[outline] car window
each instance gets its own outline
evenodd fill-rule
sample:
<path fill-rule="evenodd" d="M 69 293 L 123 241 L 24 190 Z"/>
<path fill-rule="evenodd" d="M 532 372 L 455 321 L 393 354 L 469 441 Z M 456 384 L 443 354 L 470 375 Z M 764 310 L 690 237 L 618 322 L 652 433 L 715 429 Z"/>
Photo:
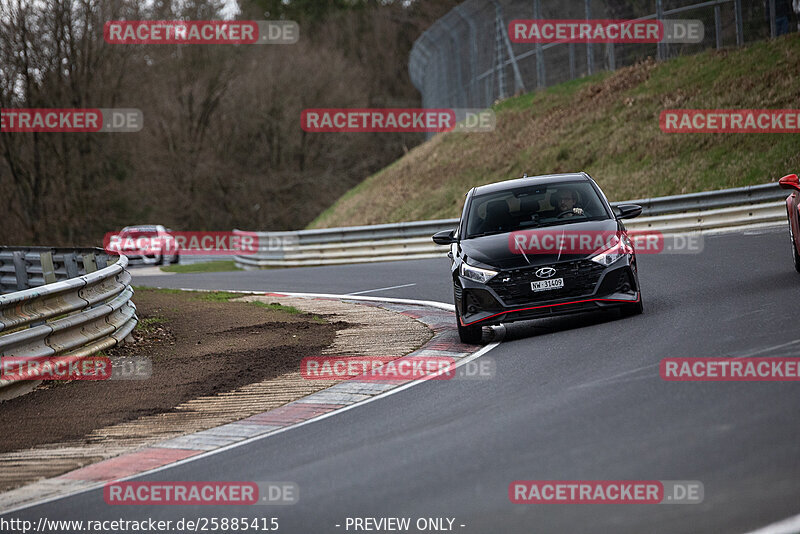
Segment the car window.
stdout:
<path fill-rule="evenodd" d="M 473 196 L 468 216 L 467 231 L 468 238 L 478 236 L 546 226 L 575 223 L 590 220 L 599 220 L 611 218 L 597 192 L 590 182 L 566 182 L 545 185 L 517 188 Z"/>

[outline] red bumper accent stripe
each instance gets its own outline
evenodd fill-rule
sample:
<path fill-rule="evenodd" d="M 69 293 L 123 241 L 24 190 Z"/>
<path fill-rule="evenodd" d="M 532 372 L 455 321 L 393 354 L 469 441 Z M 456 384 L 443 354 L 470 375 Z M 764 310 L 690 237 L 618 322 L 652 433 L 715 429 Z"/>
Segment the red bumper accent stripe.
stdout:
<path fill-rule="evenodd" d="M 466 326 L 485 321 L 493 317 L 506 314 L 542 308 L 554 307 L 559 306 L 589 302 L 612 302 L 635 303 L 639 302 L 640 296 L 635 300 L 613 299 L 590 299 L 554 304 L 509 310 L 497 313 L 470 323 L 464 323 L 463 318 L 459 317 L 459 320 L 462 326 Z"/>

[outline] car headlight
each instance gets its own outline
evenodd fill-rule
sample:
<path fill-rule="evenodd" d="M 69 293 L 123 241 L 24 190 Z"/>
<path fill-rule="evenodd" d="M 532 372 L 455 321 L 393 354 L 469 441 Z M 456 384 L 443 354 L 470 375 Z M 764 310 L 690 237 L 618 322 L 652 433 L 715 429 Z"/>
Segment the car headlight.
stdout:
<path fill-rule="evenodd" d="M 476 281 L 481 283 L 485 283 L 498 274 L 498 272 L 492 270 L 484 269 L 468 265 L 464 262 L 461 262 L 460 272 L 462 276 L 471 280 Z"/>
<path fill-rule="evenodd" d="M 610 246 L 591 258 L 592 261 L 607 266 L 612 264 L 626 255 L 632 255 L 634 251 L 632 244 L 626 234 L 619 235 L 616 235 L 611 239 L 609 244 Z"/>

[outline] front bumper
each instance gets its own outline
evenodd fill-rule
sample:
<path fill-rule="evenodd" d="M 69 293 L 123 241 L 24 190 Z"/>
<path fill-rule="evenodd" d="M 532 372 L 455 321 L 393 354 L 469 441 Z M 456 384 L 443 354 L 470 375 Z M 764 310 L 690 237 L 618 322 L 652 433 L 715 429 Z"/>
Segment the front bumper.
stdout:
<path fill-rule="evenodd" d="M 518 269 L 501 272 L 485 285 L 458 275 L 455 280 L 455 299 L 460 321 L 463 327 L 476 324 L 487 325 L 548 317 L 616 307 L 638 302 L 641 298 L 636 269 L 635 258 L 626 257 L 607 267 L 594 263 L 587 259 L 551 264 L 557 271 L 556 277 L 562 276 L 565 280 L 564 288 L 537 293 L 530 290 L 530 282 L 539 279 L 532 277 L 539 266 Z"/>

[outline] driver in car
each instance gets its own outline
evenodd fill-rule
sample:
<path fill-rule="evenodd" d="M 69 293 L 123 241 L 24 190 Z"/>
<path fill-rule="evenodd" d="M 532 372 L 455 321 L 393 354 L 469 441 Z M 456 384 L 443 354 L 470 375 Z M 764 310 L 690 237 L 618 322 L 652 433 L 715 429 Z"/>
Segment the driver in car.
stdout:
<path fill-rule="evenodd" d="M 577 215 L 583 215 L 584 213 L 583 209 L 576 206 L 578 200 L 576 192 L 574 190 L 565 188 L 557 191 L 555 195 L 555 204 L 557 217 L 562 218 L 571 217 Z"/>

